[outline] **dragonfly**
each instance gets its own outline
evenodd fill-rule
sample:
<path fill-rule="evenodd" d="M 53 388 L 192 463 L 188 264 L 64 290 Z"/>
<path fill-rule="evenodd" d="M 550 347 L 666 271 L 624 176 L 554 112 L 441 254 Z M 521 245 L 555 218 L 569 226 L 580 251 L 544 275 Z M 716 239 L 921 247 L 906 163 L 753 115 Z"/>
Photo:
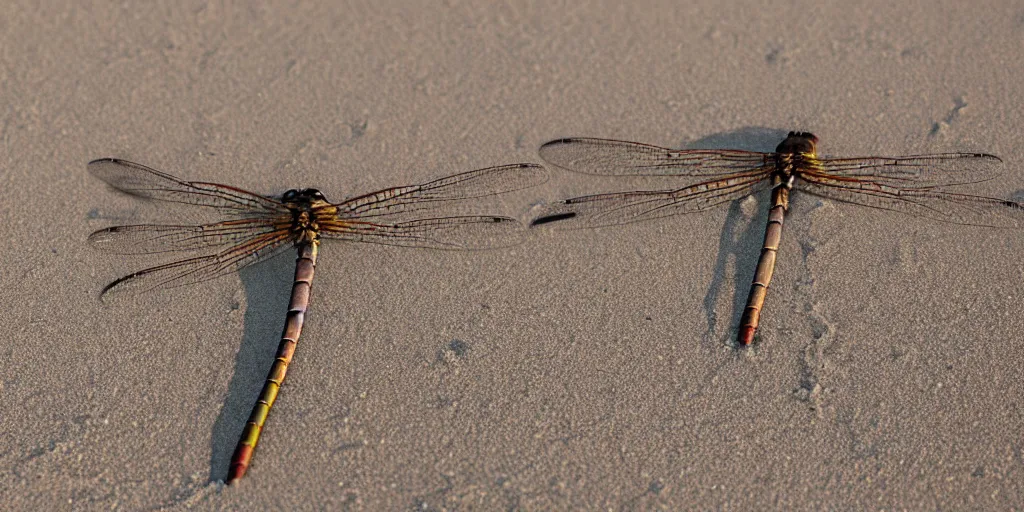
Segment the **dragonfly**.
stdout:
<path fill-rule="evenodd" d="M 736 337 L 742 347 L 753 343 L 775 266 L 785 215 L 789 208 L 789 195 L 792 188 L 828 199 L 962 225 L 1013 228 L 1024 228 L 1024 202 L 968 193 L 961 188 L 992 180 L 1002 159 L 987 153 L 957 152 L 891 157 L 824 158 L 817 155 L 818 137 L 808 132 L 792 132 L 771 152 L 698 149 L 676 150 L 635 142 L 593 138 L 568 138 L 549 141 L 538 150 L 542 159 L 555 166 L 580 173 L 611 176 L 679 176 L 678 187 L 667 190 L 643 190 L 596 194 L 564 199 L 542 209 L 531 223 L 532 227 L 557 222 L 577 227 L 607 226 L 704 211 L 771 188 L 771 197 L 764 240 Z"/>
<path fill-rule="evenodd" d="M 174 261 L 135 272 L 110 282 L 102 291 L 101 298 L 106 299 L 203 282 L 232 273 L 293 247 L 297 252 L 294 280 L 283 332 L 272 366 L 231 459 L 227 480 L 230 485 L 246 474 L 270 411 L 275 402 L 293 356 L 309 304 L 312 281 L 322 238 L 406 247 L 444 249 L 484 249 L 518 244 L 527 230 L 518 220 L 506 216 L 466 214 L 466 200 L 487 198 L 539 185 L 549 179 L 545 167 L 528 163 L 505 165 L 461 173 L 420 184 L 385 189 L 331 204 L 319 190 L 311 188 L 287 190 L 279 197 L 261 195 L 218 183 L 185 181 L 140 164 L 106 157 L 89 163 L 88 172 L 117 190 L 140 198 L 189 205 L 217 216 L 217 221 L 201 224 L 142 224 L 107 227 L 91 234 L 87 240 L 96 248 L 119 254 L 160 254 L 173 257 Z"/>

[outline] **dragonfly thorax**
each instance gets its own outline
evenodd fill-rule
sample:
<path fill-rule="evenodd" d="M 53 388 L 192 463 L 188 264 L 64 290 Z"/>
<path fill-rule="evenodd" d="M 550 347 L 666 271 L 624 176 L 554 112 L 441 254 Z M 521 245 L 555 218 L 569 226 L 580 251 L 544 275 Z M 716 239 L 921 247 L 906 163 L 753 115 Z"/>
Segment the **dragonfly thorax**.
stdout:
<path fill-rule="evenodd" d="M 308 242 L 312 242 L 319 239 L 319 221 L 335 213 L 324 210 L 329 204 L 324 196 L 319 190 L 310 188 L 308 189 L 292 189 L 285 192 L 282 196 L 282 201 L 291 212 L 290 230 L 294 239 Z"/>
<path fill-rule="evenodd" d="M 816 153 L 816 144 L 818 140 L 816 136 L 808 132 L 790 132 L 788 136 L 778 145 L 774 154 L 775 168 L 773 179 L 774 186 L 781 186 L 792 189 L 794 177 L 800 174 L 802 170 L 814 166 L 817 160 Z"/>

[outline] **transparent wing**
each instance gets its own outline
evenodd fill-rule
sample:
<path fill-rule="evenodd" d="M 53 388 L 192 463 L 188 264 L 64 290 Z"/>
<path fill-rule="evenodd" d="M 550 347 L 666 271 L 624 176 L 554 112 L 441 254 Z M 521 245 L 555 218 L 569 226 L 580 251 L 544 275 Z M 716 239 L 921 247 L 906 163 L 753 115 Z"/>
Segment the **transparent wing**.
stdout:
<path fill-rule="evenodd" d="M 142 270 L 116 280 L 106 286 L 101 293 L 102 300 L 110 300 L 156 289 L 172 288 L 210 280 L 232 273 L 257 262 L 269 258 L 290 245 L 291 239 L 288 230 L 280 230 L 249 238 L 219 253 L 182 260 Z"/>
<path fill-rule="evenodd" d="M 88 240 L 94 247 L 111 253 L 133 255 L 208 250 L 270 233 L 278 229 L 270 219 L 257 218 L 255 219 L 237 219 L 202 225 L 137 225 L 115 226 L 96 231 L 89 236 Z M 288 219 L 284 218 L 283 223 L 287 224 Z"/>
<path fill-rule="evenodd" d="M 106 158 L 92 161 L 87 165 L 89 172 L 117 190 L 140 197 L 185 204 L 211 207 L 228 213 L 257 215 L 269 212 L 270 214 L 288 211 L 284 205 L 272 199 L 226 185 L 201 182 L 187 182 L 143 165 L 119 159 Z"/>
<path fill-rule="evenodd" d="M 1002 161 L 997 156 L 981 153 L 943 153 L 937 154 L 896 157 L 830 158 L 819 159 L 816 169 L 809 172 L 838 181 L 866 181 L 881 186 L 922 189 L 980 183 L 989 180 L 998 175 L 998 168 Z"/>
<path fill-rule="evenodd" d="M 344 220 L 348 219 L 409 220 L 414 217 L 440 217 L 442 213 L 457 210 L 459 200 L 488 197 L 532 187 L 547 182 L 548 174 L 544 167 L 534 164 L 522 163 L 488 168 L 461 173 L 418 185 L 391 188 L 354 198 L 335 205 L 338 210 L 338 218 Z"/>
<path fill-rule="evenodd" d="M 320 223 L 322 237 L 397 246 L 445 249 L 479 249 L 513 245 L 520 242 L 525 232 L 525 227 L 515 219 L 490 215 L 462 215 L 463 201 L 494 196 L 528 188 L 544 183 L 548 178 L 548 172 L 542 165 L 523 163 L 481 169 L 457 174 L 418 185 L 391 188 L 357 197 L 332 206 L 338 210 L 334 220 Z"/>
<path fill-rule="evenodd" d="M 320 224 L 322 237 L 358 242 L 407 247 L 417 247 L 439 249 L 484 249 L 515 245 L 522 241 L 526 232 L 525 227 L 515 219 L 497 216 L 456 216 L 420 219 L 390 223 L 363 221 L 333 221 Z"/>
<path fill-rule="evenodd" d="M 912 215 L 955 224 L 1004 228 L 1024 228 L 1024 203 L 1006 199 L 943 191 L 939 186 L 921 187 L 897 187 L 886 184 L 885 180 L 842 180 L 819 174 L 800 174 L 803 180 L 798 189 L 838 201 L 901 212 Z"/>
<path fill-rule="evenodd" d="M 568 199 L 549 205 L 530 225 L 535 226 L 558 222 L 561 227 L 574 228 L 606 226 L 640 221 L 707 210 L 768 188 L 771 169 L 767 167 L 726 179 L 703 183 L 672 191 L 635 191 L 584 196 Z"/>
<path fill-rule="evenodd" d="M 737 172 L 763 167 L 771 163 L 771 154 L 738 150 L 676 150 L 634 142 L 592 138 L 565 138 L 546 143 L 539 150 L 540 157 L 549 163 L 568 170 L 586 174 L 628 176 L 691 176 L 700 181 L 727 176 Z M 681 189 L 691 183 L 682 182 Z"/>

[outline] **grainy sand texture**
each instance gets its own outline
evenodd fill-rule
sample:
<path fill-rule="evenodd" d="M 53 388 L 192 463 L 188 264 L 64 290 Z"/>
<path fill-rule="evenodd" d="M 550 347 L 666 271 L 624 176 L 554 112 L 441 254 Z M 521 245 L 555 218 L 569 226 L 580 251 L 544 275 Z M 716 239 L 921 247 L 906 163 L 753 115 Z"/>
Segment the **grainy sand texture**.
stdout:
<path fill-rule="evenodd" d="M 290 371 L 247 476 L 232 487 L 223 485 L 232 451 L 273 358 L 287 306 L 295 256 L 289 254 L 220 279 L 107 304 L 97 298 L 104 284 L 154 261 L 102 253 L 85 242 L 90 232 L 115 224 L 189 222 L 188 209 L 166 208 L 115 192 L 87 173 L 86 162 L 99 157 L 125 157 L 189 180 L 224 183 L 265 194 L 316 186 L 332 201 L 491 165 L 539 161 L 538 146 L 567 135 L 620 138 L 675 148 L 732 148 L 770 152 L 790 129 L 815 132 L 821 155 L 895 155 L 947 151 L 986 151 L 1004 159 L 1001 176 L 970 191 L 1024 199 L 1024 7 L 1018 2 L 764 2 L 699 0 L 694 2 L 226 2 L 9 2 L 0 12 L 0 287 L 0 501 L 7 510 L 813 510 L 1011 510 L 1024 508 L 1024 231 L 966 227 L 822 199 L 795 189 L 758 338 L 748 349 L 733 342 L 763 236 L 770 194 L 765 192 L 701 213 L 602 229 L 538 229 L 518 247 L 478 252 L 435 251 L 327 241 L 321 248 L 310 313 Z M 542 203 L 585 193 L 670 186 L 672 181 L 593 177 L 552 169 L 550 182 L 486 206 L 527 221 Z"/>

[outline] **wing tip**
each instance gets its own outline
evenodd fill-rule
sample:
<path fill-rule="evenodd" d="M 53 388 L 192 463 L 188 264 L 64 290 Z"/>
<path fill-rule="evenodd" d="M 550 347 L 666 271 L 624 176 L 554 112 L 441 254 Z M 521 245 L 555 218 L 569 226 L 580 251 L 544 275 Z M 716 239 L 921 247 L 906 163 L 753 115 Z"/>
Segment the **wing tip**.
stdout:
<path fill-rule="evenodd" d="M 550 173 L 547 167 L 541 164 L 529 162 L 522 163 L 518 163 L 516 168 L 522 170 L 528 170 L 535 178 L 534 180 L 527 183 L 525 188 L 529 188 L 546 183 L 551 178 Z"/>
<path fill-rule="evenodd" d="M 564 144 L 568 144 L 576 142 L 583 139 L 579 137 L 565 137 L 551 140 L 541 145 L 540 149 Z"/>
<path fill-rule="evenodd" d="M 105 176 L 113 171 L 109 169 L 109 166 L 123 166 L 124 164 L 122 160 L 110 157 L 105 157 L 92 160 L 87 163 L 86 168 L 90 173 L 104 181 L 106 181 Z"/>
<path fill-rule="evenodd" d="M 529 225 L 531 227 L 535 227 L 567 220 L 577 218 L 577 212 L 560 212 L 551 214 L 543 215 L 531 221 Z"/>
<path fill-rule="evenodd" d="M 114 303 L 117 297 L 123 297 L 125 294 L 119 294 L 118 291 L 123 290 L 117 287 L 135 274 L 123 277 L 115 280 L 104 286 L 99 293 L 98 297 L 101 303 L 108 304 Z"/>

